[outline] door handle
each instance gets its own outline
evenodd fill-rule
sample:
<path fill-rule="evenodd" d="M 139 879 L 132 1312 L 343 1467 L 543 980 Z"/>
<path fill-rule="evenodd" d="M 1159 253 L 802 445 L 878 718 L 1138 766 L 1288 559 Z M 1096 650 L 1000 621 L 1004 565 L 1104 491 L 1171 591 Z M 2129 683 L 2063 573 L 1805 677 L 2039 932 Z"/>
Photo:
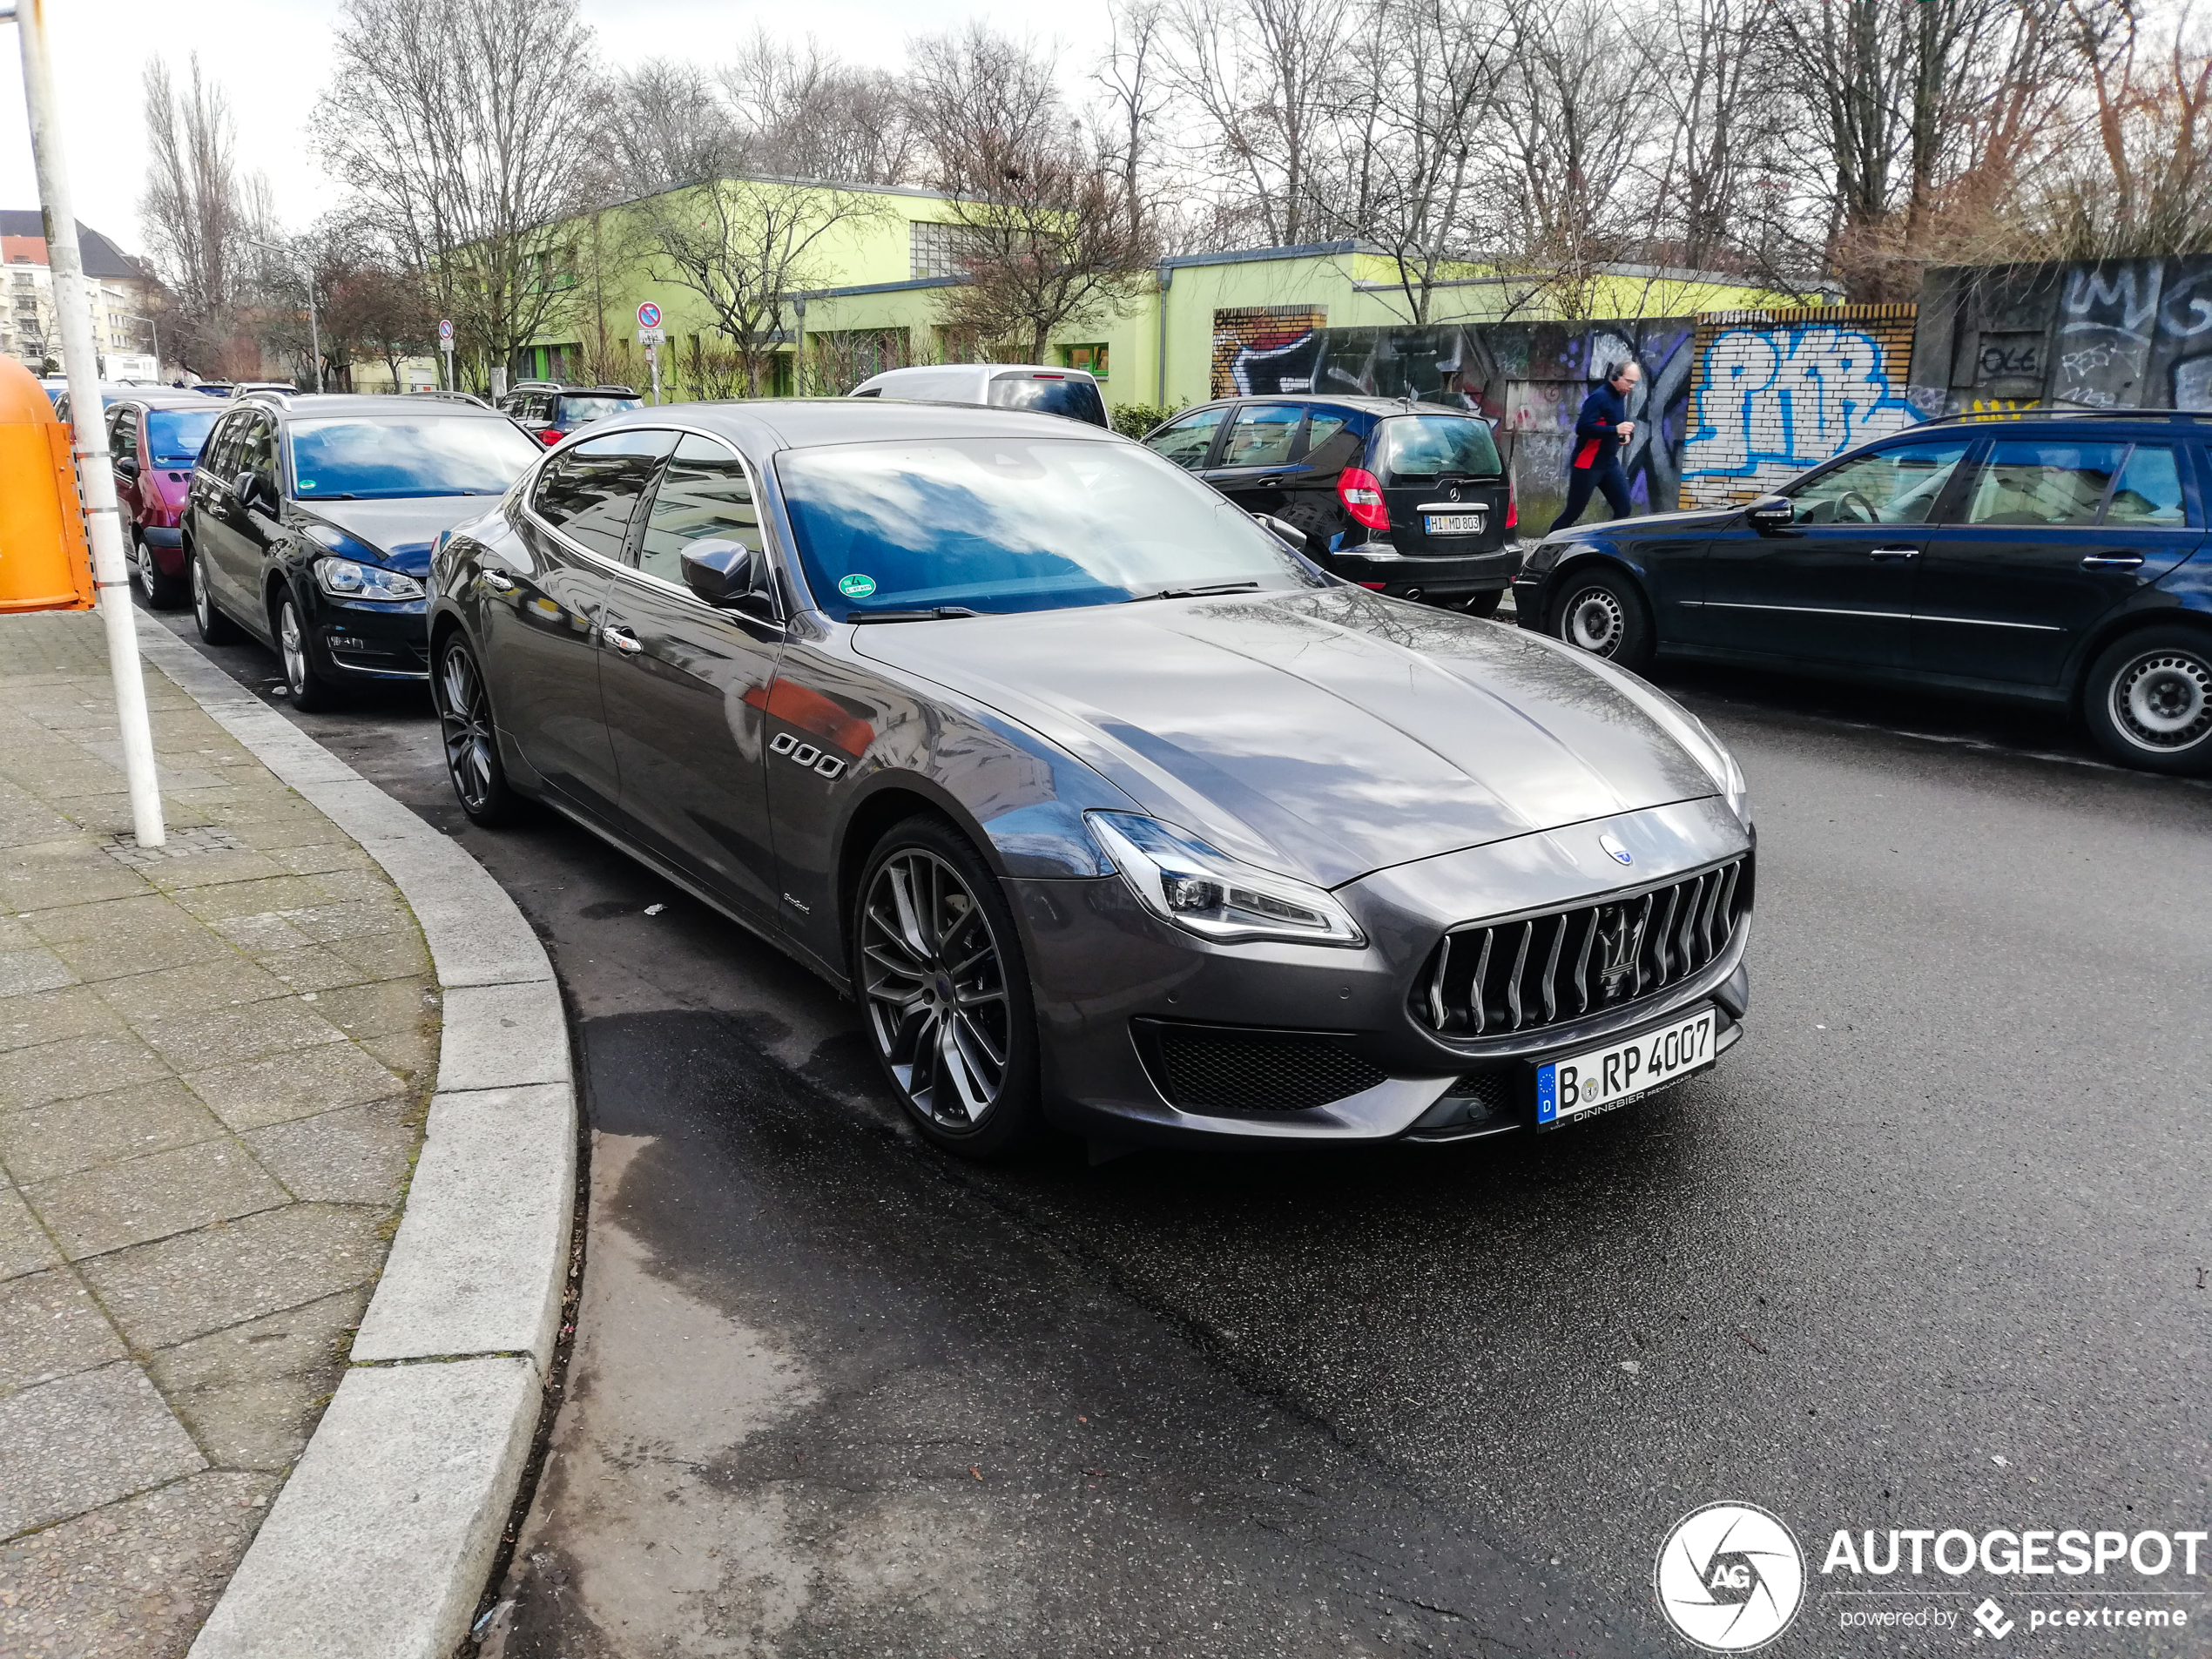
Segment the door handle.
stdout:
<path fill-rule="evenodd" d="M 626 655 L 636 655 L 644 650 L 643 644 L 626 626 L 602 626 L 601 637 L 607 644 Z"/>
<path fill-rule="evenodd" d="M 1919 557 L 1920 550 L 1910 547 L 1876 548 L 1870 550 L 1869 558 L 1877 561 L 1908 561 Z"/>
<path fill-rule="evenodd" d="M 2082 568 L 2092 570 L 2129 570 L 2140 567 L 2144 563 L 2142 556 L 2129 554 L 2086 556 L 2080 562 Z"/>
<path fill-rule="evenodd" d="M 516 590 L 516 583 L 500 572 L 487 569 L 479 571 L 477 579 L 480 584 L 496 593 L 509 594 Z"/>

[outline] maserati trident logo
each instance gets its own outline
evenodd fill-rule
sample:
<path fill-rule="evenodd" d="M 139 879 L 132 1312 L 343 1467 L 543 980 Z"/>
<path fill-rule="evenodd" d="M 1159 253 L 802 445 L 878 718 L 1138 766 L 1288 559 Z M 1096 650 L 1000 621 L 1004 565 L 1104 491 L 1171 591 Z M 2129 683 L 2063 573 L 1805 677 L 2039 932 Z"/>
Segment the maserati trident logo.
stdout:
<path fill-rule="evenodd" d="M 1604 1000 L 1609 1001 L 1620 995 L 1624 983 L 1635 974 L 1644 928 L 1644 918 L 1640 914 L 1632 918 L 1629 905 L 1608 906 L 1601 912 L 1596 923 L 1596 940 L 1599 954 L 1598 974 Z"/>

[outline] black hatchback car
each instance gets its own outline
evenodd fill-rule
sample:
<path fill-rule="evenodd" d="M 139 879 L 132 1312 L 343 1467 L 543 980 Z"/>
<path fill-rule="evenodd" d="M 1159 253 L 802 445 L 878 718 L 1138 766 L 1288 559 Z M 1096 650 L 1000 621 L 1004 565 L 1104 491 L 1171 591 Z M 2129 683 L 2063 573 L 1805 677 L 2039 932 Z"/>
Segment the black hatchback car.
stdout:
<path fill-rule="evenodd" d="M 1844 455 L 1744 506 L 1581 525 L 1548 537 L 1531 552 L 1514 589 L 1521 623 L 1636 669 L 1660 653 L 1935 688 L 2077 710 L 2106 753 L 2128 766 L 2187 775 L 2212 772 L 2212 561 L 2203 552 L 2212 507 L 2212 417 L 2156 411 L 2032 411 L 1940 418 Z"/>
<path fill-rule="evenodd" d="M 246 633 L 280 651 L 291 697 L 303 709 L 329 703 L 344 685 L 427 678 L 423 578 L 437 535 L 479 512 L 543 451 L 508 418 L 489 409 L 398 398 L 329 395 L 234 404 L 207 437 L 194 469 L 180 529 L 197 627 L 210 644 Z"/>
<path fill-rule="evenodd" d="M 1202 478 L 1247 510 L 1283 520 L 1306 536 L 1305 555 L 1332 573 L 1375 591 L 1493 615 L 1517 567 L 1518 553 L 1506 545 L 1518 513 L 1489 424 L 1470 414 L 1396 399 L 1273 397 L 1220 400 L 1184 412 L 1145 436 L 1146 446 Z"/>
<path fill-rule="evenodd" d="M 609 384 L 585 386 L 545 381 L 524 381 L 499 401 L 497 407 L 550 447 L 586 424 L 643 407 L 643 401 L 633 387 Z"/>

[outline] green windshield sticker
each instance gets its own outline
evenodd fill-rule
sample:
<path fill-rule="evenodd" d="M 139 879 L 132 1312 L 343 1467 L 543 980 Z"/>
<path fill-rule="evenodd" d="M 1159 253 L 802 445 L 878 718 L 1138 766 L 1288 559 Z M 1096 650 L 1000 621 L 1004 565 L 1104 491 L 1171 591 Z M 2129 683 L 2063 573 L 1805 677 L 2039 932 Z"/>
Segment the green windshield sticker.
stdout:
<path fill-rule="evenodd" d="M 309 479 L 300 479 L 299 482 L 298 488 L 302 490 L 313 490 L 316 486 L 315 481 Z"/>
<path fill-rule="evenodd" d="M 850 598 L 861 599 L 871 596 L 876 590 L 877 583 L 871 577 L 858 573 L 844 576 L 837 584 L 840 592 Z"/>

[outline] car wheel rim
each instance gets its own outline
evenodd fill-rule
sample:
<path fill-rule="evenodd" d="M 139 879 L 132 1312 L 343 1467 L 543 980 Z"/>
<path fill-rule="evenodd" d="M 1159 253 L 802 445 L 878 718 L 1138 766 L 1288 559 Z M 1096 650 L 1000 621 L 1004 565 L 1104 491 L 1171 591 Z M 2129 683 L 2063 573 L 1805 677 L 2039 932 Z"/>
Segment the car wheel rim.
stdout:
<path fill-rule="evenodd" d="M 2169 651 L 2147 653 L 2129 663 L 2114 680 L 2110 701 L 2116 727 L 2131 743 L 2149 752 L 2171 752 L 2190 747 L 2212 734 L 2212 664 L 2188 651 Z"/>
<path fill-rule="evenodd" d="M 1607 588 L 1593 587 L 1573 597 L 1563 610 L 1564 636 L 1568 642 L 1595 654 L 1610 657 L 1618 647 L 1625 627 L 1624 611 L 1620 597 Z"/>
<path fill-rule="evenodd" d="M 192 595 L 196 621 L 204 633 L 212 624 L 211 605 L 202 563 L 196 556 L 190 559 Z"/>
<path fill-rule="evenodd" d="M 280 616 L 280 648 L 287 684 L 295 697 L 305 692 L 307 678 L 307 664 L 304 644 L 295 607 L 288 601 L 281 606 Z"/>
<path fill-rule="evenodd" d="M 491 797 L 494 783 L 494 737 L 488 701 L 472 658 L 464 648 L 448 650 L 441 668 L 439 707 L 445 751 L 450 776 L 463 803 L 472 810 L 482 810 Z"/>
<path fill-rule="evenodd" d="M 150 600 L 154 597 L 155 570 L 150 550 L 143 542 L 134 540 L 132 547 L 134 572 L 144 592 Z"/>
<path fill-rule="evenodd" d="M 970 1130 L 981 1124 L 1002 1096 L 1011 1047 L 1009 1011 L 1001 953 L 988 916 L 961 873 L 948 862 L 926 850 L 910 849 L 888 859 L 876 872 L 867 897 L 861 923 L 862 981 L 870 1026 L 880 1052 L 913 1108 L 926 1118 L 947 1129 Z"/>

